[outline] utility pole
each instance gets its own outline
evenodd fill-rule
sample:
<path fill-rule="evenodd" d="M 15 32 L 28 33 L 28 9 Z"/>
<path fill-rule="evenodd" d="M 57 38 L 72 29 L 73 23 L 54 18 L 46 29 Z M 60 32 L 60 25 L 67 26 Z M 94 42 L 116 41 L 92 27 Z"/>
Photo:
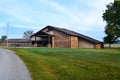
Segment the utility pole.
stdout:
<path fill-rule="evenodd" d="M 8 46 L 8 37 L 9 25 L 9 20 L 7 23 L 7 48 Z"/>

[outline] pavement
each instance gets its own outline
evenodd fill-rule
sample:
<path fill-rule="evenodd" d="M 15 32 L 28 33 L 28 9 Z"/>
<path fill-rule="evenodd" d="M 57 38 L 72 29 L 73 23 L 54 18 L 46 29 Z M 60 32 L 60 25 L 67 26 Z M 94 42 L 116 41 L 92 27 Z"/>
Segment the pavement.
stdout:
<path fill-rule="evenodd" d="M 29 72 L 25 64 L 24 63 L 18 56 L 14 54 L 14 52 L 4 49 L 0 48 L 0 80 L 32 80 Z"/>

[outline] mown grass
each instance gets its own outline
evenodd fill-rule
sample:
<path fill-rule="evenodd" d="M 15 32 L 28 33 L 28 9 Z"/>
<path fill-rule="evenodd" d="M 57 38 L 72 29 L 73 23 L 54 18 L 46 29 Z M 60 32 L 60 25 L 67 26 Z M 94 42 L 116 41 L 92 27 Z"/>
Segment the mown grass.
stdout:
<path fill-rule="evenodd" d="M 21 57 L 26 64 L 30 72 L 33 79 L 34 80 L 120 80 L 120 49 L 59 49 L 41 48 L 11 48 L 9 49 L 15 51 L 16 54 Z"/>

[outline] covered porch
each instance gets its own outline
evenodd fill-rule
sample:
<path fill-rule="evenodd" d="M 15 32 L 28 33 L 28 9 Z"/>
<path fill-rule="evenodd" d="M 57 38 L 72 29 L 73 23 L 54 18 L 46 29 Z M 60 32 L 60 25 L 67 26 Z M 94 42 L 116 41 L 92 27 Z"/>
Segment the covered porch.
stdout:
<path fill-rule="evenodd" d="M 52 41 L 53 35 L 50 35 L 46 33 L 42 32 L 41 31 L 39 35 L 36 35 L 38 34 L 33 35 L 31 39 L 32 43 L 32 45 L 34 45 L 36 47 L 50 47 L 48 48 L 54 47 L 52 45 Z"/>

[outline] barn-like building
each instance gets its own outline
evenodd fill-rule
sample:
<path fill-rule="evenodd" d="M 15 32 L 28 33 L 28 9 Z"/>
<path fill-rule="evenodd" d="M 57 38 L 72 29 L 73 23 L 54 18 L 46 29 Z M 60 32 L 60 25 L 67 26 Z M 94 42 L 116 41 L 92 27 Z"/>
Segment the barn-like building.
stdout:
<path fill-rule="evenodd" d="M 97 40 L 92 38 L 76 32 L 62 28 L 55 27 L 51 26 L 48 26 L 44 28 L 32 35 L 31 38 L 32 44 L 38 47 L 45 47 L 60 48 L 101 48 L 103 47 L 103 43 Z"/>
<path fill-rule="evenodd" d="M 17 38 L 13 39 L 8 39 L 8 47 L 32 47 L 34 45 L 31 44 L 31 40 L 29 39 Z M 7 46 L 7 40 L 3 41 L 0 41 L 0 46 Z"/>

